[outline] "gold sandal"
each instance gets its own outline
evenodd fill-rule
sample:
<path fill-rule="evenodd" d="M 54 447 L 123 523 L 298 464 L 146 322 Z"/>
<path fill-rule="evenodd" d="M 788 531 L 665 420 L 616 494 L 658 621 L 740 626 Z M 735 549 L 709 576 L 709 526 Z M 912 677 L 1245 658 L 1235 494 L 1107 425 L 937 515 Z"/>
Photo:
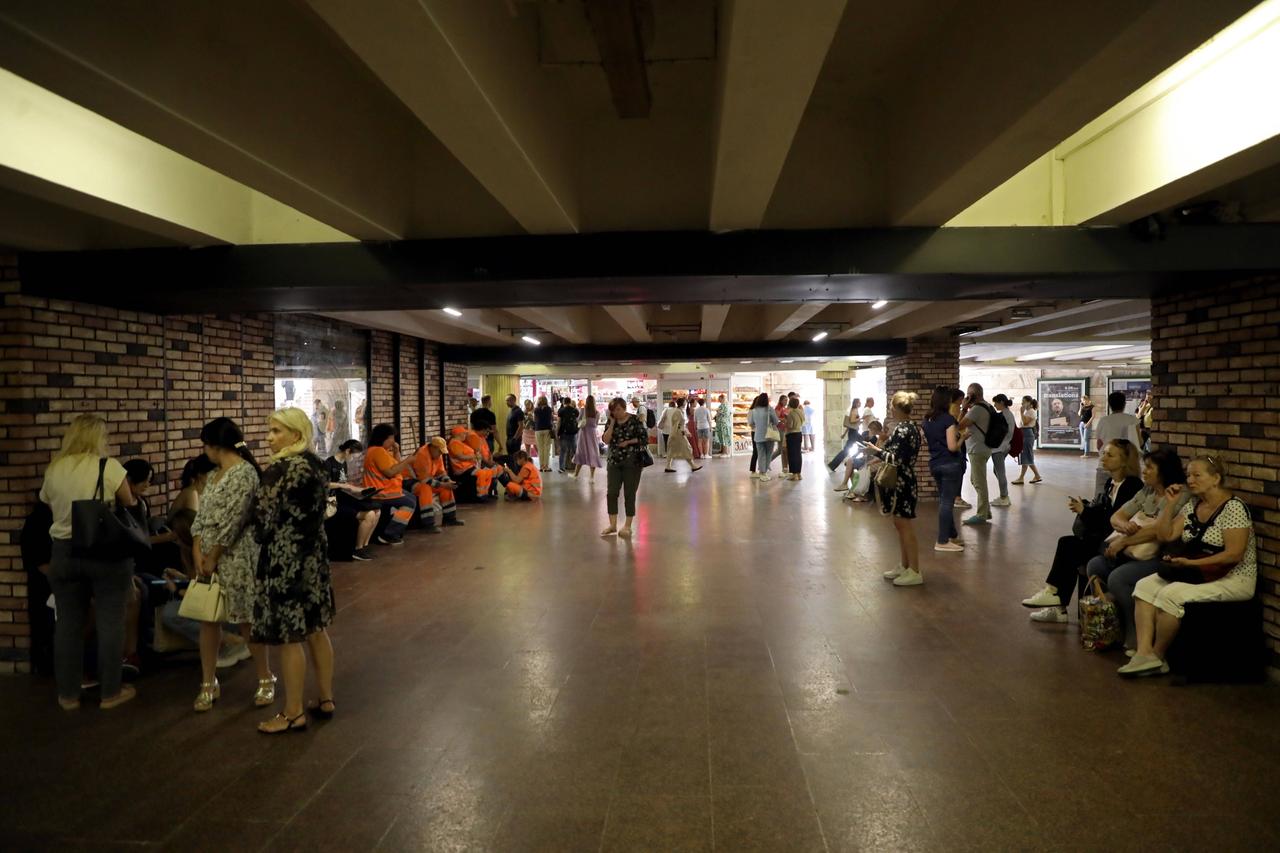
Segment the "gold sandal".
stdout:
<path fill-rule="evenodd" d="M 212 682 L 202 682 L 200 686 L 200 690 L 193 705 L 195 712 L 205 712 L 210 710 L 220 696 L 220 686 L 216 677 Z"/>
<path fill-rule="evenodd" d="M 267 678 L 258 680 L 258 686 L 254 695 L 253 704 L 258 707 L 265 707 L 273 704 L 275 697 L 275 692 L 276 676 L 273 674 Z"/>

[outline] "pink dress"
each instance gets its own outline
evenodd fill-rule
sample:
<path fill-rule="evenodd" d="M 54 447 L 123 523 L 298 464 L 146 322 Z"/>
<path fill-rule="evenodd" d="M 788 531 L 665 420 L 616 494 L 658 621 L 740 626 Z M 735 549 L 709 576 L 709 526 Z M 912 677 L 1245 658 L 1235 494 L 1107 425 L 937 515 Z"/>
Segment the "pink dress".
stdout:
<path fill-rule="evenodd" d="M 575 464 L 591 468 L 603 468 L 599 450 L 598 425 L 596 419 L 588 417 L 584 413 L 581 425 L 578 432 L 574 460 Z"/>

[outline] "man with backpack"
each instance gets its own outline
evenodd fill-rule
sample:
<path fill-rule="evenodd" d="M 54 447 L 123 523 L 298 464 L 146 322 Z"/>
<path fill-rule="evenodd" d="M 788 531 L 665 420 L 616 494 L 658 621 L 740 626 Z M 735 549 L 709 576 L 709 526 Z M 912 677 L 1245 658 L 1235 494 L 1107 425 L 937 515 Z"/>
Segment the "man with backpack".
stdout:
<path fill-rule="evenodd" d="M 974 514 L 963 521 L 964 525 L 973 526 L 989 523 L 991 515 L 987 475 L 992 453 L 1001 447 L 1008 433 L 1008 421 L 983 399 L 983 388 L 979 383 L 969 384 L 963 404 L 959 426 L 962 431 L 969 431 L 966 441 L 971 481 L 978 496 Z"/>

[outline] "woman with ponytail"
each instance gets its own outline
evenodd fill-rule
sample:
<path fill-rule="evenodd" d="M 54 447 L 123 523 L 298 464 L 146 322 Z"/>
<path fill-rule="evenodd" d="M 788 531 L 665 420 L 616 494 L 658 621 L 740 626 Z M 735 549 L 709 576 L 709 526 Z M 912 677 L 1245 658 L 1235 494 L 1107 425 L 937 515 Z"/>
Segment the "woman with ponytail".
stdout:
<path fill-rule="evenodd" d="M 306 729 L 306 711 L 321 719 L 333 718 L 335 710 L 333 686 L 333 649 L 326 631 L 335 611 L 324 522 L 329 480 L 321 460 L 311 451 L 312 425 L 303 410 L 288 408 L 275 412 L 268 421 L 268 443 L 272 452 L 272 463 L 263 474 L 254 508 L 253 523 L 259 540 L 263 543 L 256 570 L 253 641 L 278 646 L 285 691 L 283 712 L 257 726 L 261 733 L 275 734 Z M 310 653 L 319 693 L 319 700 L 304 710 L 303 701 L 306 673 L 304 642 Z"/>
<path fill-rule="evenodd" d="M 209 475 L 191 531 L 195 565 L 199 579 L 204 580 L 216 574 L 226 602 L 226 622 L 239 626 L 245 640 L 249 642 L 254 600 L 254 576 L 258 554 L 258 544 L 248 523 L 252 501 L 259 484 L 260 468 L 246 444 L 241 430 L 230 418 L 219 417 L 206 424 L 199 434 L 205 455 L 217 468 Z M 258 686 L 253 699 L 257 706 L 269 705 L 274 699 L 274 677 L 271 672 L 266 647 L 256 644 L 240 645 L 235 653 L 220 659 L 219 650 L 222 644 L 222 625 L 215 622 L 201 622 L 200 627 L 200 649 L 202 680 L 193 708 L 199 713 L 210 710 L 221 694 L 215 671 L 219 665 L 230 666 L 250 655 L 255 659 L 258 673 Z"/>

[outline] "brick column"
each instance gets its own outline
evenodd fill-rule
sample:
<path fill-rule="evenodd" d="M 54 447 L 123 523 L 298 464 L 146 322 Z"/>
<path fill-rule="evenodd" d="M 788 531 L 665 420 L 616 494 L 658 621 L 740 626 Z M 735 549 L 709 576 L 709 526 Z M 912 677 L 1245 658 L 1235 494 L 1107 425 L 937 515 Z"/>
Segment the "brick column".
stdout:
<path fill-rule="evenodd" d="M 958 338 L 953 334 L 943 338 L 911 339 L 907 341 L 907 353 L 889 358 L 886 364 L 887 417 L 886 427 L 893 429 L 891 399 L 897 391 L 910 391 L 917 394 L 911 418 L 918 426 L 927 412 L 929 400 L 935 386 L 959 387 Z M 929 453 L 921 432 L 921 450 L 915 466 L 920 498 L 924 500 L 937 499 L 937 489 L 929 470 Z"/>
<path fill-rule="evenodd" d="M 1264 607 L 1264 626 L 1273 678 L 1280 679 L 1280 381 L 1280 276 L 1269 275 L 1187 293 L 1155 296 L 1152 301 L 1152 378 L 1156 409 L 1153 445 L 1173 446 L 1185 459 L 1205 453 L 1223 456 L 1229 468 L 1227 486 L 1251 507 L 1257 540 L 1258 582 Z"/>

